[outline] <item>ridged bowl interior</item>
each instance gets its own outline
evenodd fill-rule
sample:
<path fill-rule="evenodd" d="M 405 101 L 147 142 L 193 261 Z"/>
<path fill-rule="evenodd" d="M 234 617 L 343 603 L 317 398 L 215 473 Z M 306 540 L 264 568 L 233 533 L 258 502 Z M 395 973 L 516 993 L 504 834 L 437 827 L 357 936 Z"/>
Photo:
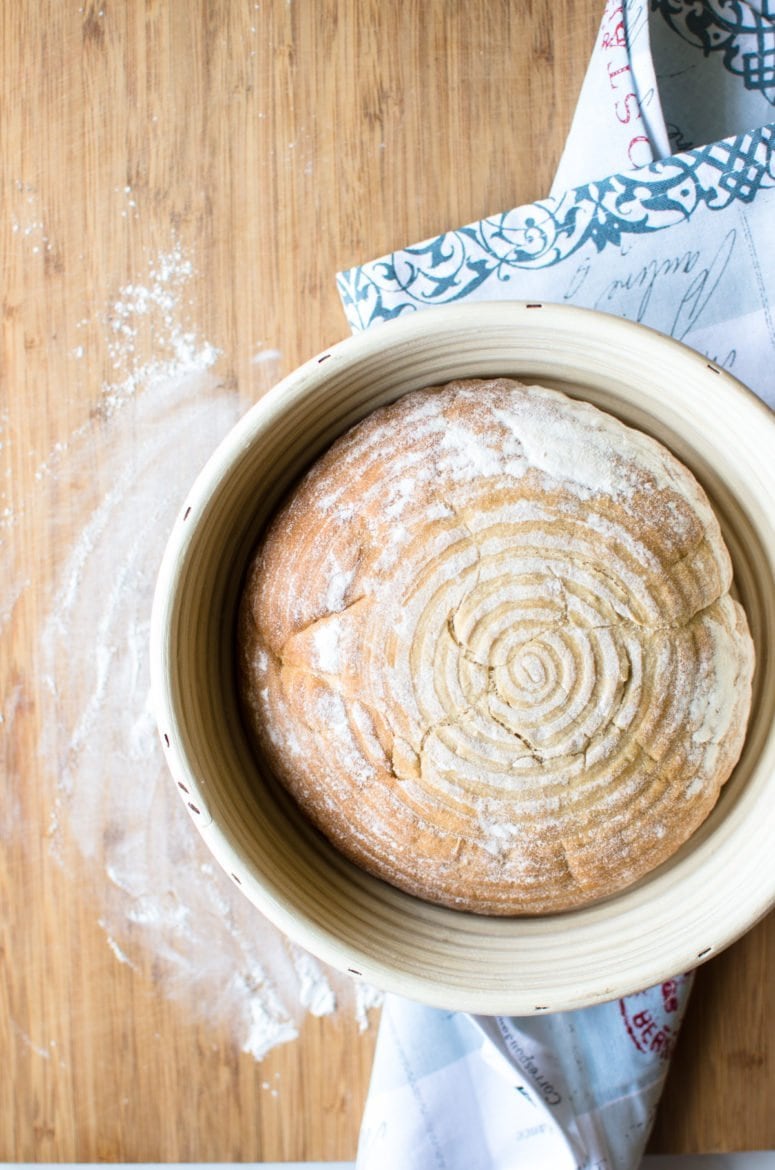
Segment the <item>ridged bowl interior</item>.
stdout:
<path fill-rule="evenodd" d="M 218 862 L 248 898 L 289 936 L 326 962 L 383 988 L 438 1007 L 492 1014 L 526 1014 L 567 1009 L 618 997 L 696 966 L 740 936 L 775 904 L 775 876 L 771 842 L 775 837 L 775 418 L 749 391 L 694 351 L 649 330 L 606 315 L 560 305 L 480 304 L 423 311 L 345 341 L 307 363 L 260 400 L 225 439 L 194 483 L 170 537 L 156 589 L 151 634 L 152 681 L 157 719 L 169 767 L 195 824 Z M 535 919 L 481 917 L 430 905 L 371 877 L 347 862 L 311 828 L 252 752 L 241 720 L 234 671 L 235 614 L 246 565 L 268 518 L 287 488 L 337 435 L 373 409 L 411 390 L 461 377 L 501 375 L 539 381 L 590 401 L 661 440 L 693 470 L 715 505 L 734 562 L 737 593 L 747 612 L 757 652 L 753 709 L 744 753 L 713 814 L 674 858 L 631 889 L 580 911 Z"/>

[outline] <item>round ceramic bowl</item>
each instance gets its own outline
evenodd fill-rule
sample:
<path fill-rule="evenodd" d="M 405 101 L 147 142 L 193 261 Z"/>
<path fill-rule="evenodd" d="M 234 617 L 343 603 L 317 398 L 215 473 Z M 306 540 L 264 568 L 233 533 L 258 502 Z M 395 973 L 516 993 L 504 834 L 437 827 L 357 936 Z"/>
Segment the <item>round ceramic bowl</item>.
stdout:
<path fill-rule="evenodd" d="M 174 526 L 158 580 L 152 623 L 152 679 L 159 729 L 172 775 L 198 829 L 218 862 L 249 899 L 286 934 L 327 963 L 384 989 L 439 1007 L 490 1014 L 526 1014 L 574 1008 L 627 994 L 696 966 L 740 936 L 775 903 L 775 798 L 775 418 L 750 392 L 699 354 L 650 330 L 603 314 L 556 305 L 480 304 L 419 312 L 342 342 L 299 368 L 258 402 L 220 445 L 193 486 Z M 749 617 L 758 656 L 752 714 L 743 756 L 711 816 L 672 860 L 617 896 L 574 912 L 536 918 L 489 918 L 435 906 L 397 890 L 351 865 L 313 829 L 252 753 L 241 721 L 235 682 L 235 613 L 246 566 L 264 525 L 286 490 L 335 437 L 371 410 L 413 389 L 461 377 L 499 375 L 538 380 L 590 401 L 664 442 L 696 473 L 714 504 L 734 561 L 736 588 Z"/>

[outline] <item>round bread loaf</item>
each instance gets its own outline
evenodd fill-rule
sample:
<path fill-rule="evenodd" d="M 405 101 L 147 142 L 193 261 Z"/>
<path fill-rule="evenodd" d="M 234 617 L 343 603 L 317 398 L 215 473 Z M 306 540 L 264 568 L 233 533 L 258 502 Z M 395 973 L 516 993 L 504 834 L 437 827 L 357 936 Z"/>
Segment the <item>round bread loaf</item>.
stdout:
<path fill-rule="evenodd" d="M 273 771 L 318 829 L 356 864 L 412 894 L 447 906 L 497 915 L 541 914 L 574 908 L 622 889 L 670 857 L 708 816 L 742 749 L 751 696 L 753 649 L 743 609 L 730 595 L 731 562 L 710 503 L 692 474 L 658 442 L 590 405 L 545 388 L 497 379 L 460 381 L 411 393 L 355 425 L 320 458 L 276 515 L 249 571 L 238 622 L 240 686 L 250 728 Z"/>

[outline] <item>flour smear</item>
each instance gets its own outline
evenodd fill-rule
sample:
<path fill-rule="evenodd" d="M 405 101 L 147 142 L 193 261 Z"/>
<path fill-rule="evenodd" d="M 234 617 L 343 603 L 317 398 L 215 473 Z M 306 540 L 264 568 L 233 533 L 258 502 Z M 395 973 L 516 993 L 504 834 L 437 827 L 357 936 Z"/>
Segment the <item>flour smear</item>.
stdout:
<path fill-rule="evenodd" d="M 55 521 L 57 502 L 66 499 L 78 510 L 78 533 L 58 552 L 57 582 L 39 633 L 40 760 L 52 793 L 48 830 L 53 857 L 67 875 L 88 874 L 99 921 L 116 961 L 134 967 L 151 958 L 159 988 L 202 1020 L 231 1027 L 235 1043 L 257 1059 L 296 1036 L 305 1016 L 350 1011 L 364 1028 L 378 993 L 326 968 L 284 938 L 236 889 L 213 861 L 186 814 L 162 758 L 149 695 L 149 623 L 155 579 L 166 541 L 184 495 L 216 444 L 235 422 L 241 410 L 236 393 L 220 385 L 214 371 L 218 352 L 179 324 L 192 263 L 176 248 L 150 263 L 146 281 L 125 287 L 94 326 L 108 330 L 116 378 L 103 388 L 102 409 L 39 467 L 37 511 Z M 14 606 L 33 585 L 10 565 L 4 607 L 7 625 Z M 158 357 L 143 365 L 135 359 L 134 340 L 137 330 L 152 327 Z M 1 718 L 9 731 L 20 695 L 7 696 Z"/>

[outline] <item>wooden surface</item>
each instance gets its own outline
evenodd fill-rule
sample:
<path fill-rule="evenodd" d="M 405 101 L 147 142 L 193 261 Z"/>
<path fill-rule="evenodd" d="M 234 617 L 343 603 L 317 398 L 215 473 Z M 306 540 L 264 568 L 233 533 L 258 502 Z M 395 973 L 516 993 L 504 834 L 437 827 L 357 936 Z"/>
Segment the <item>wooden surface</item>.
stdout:
<path fill-rule="evenodd" d="M 70 488 L 39 503 L 41 466 L 100 409 L 116 358 L 99 310 L 148 272 L 148 257 L 165 253 L 172 239 L 194 259 L 185 297 L 188 324 L 220 351 L 215 373 L 248 404 L 275 379 L 347 333 L 332 279 L 337 269 L 546 193 L 552 180 L 601 13 L 598 0 L 513 4 L 491 0 L 424 0 L 387 5 L 370 0 L 131 0 L 103 3 L 18 0 L 1 6 L 0 249 L 3 306 L 1 491 L 3 555 L 13 579 L 2 583 L 3 812 L 0 816 L 0 1060 L 0 1159 L 35 1161 L 244 1161 L 351 1158 L 354 1154 L 376 1029 L 362 1031 L 347 1014 L 305 1022 L 299 1038 L 256 1062 L 217 1021 L 192 1020 L 183 1000 L 160 994 L 153 954 L 128 965 L 105 942 L 92 870 L 62 869 L 51 850 L 50 799 L 39 751 L 43 714 L 39 636 L 59 544 L 74 536 L 82 519 Z M 699 973 L 650 1147 L 655 1153 L 775 1147 L 771 1091 L 775 1050 L 775 921 L 772 916 Z M 135 367 L 152 360 L 157 337 L 142 327 L 133 339 Z M 272 361 L 252 360 L 262 347 Z"/>

